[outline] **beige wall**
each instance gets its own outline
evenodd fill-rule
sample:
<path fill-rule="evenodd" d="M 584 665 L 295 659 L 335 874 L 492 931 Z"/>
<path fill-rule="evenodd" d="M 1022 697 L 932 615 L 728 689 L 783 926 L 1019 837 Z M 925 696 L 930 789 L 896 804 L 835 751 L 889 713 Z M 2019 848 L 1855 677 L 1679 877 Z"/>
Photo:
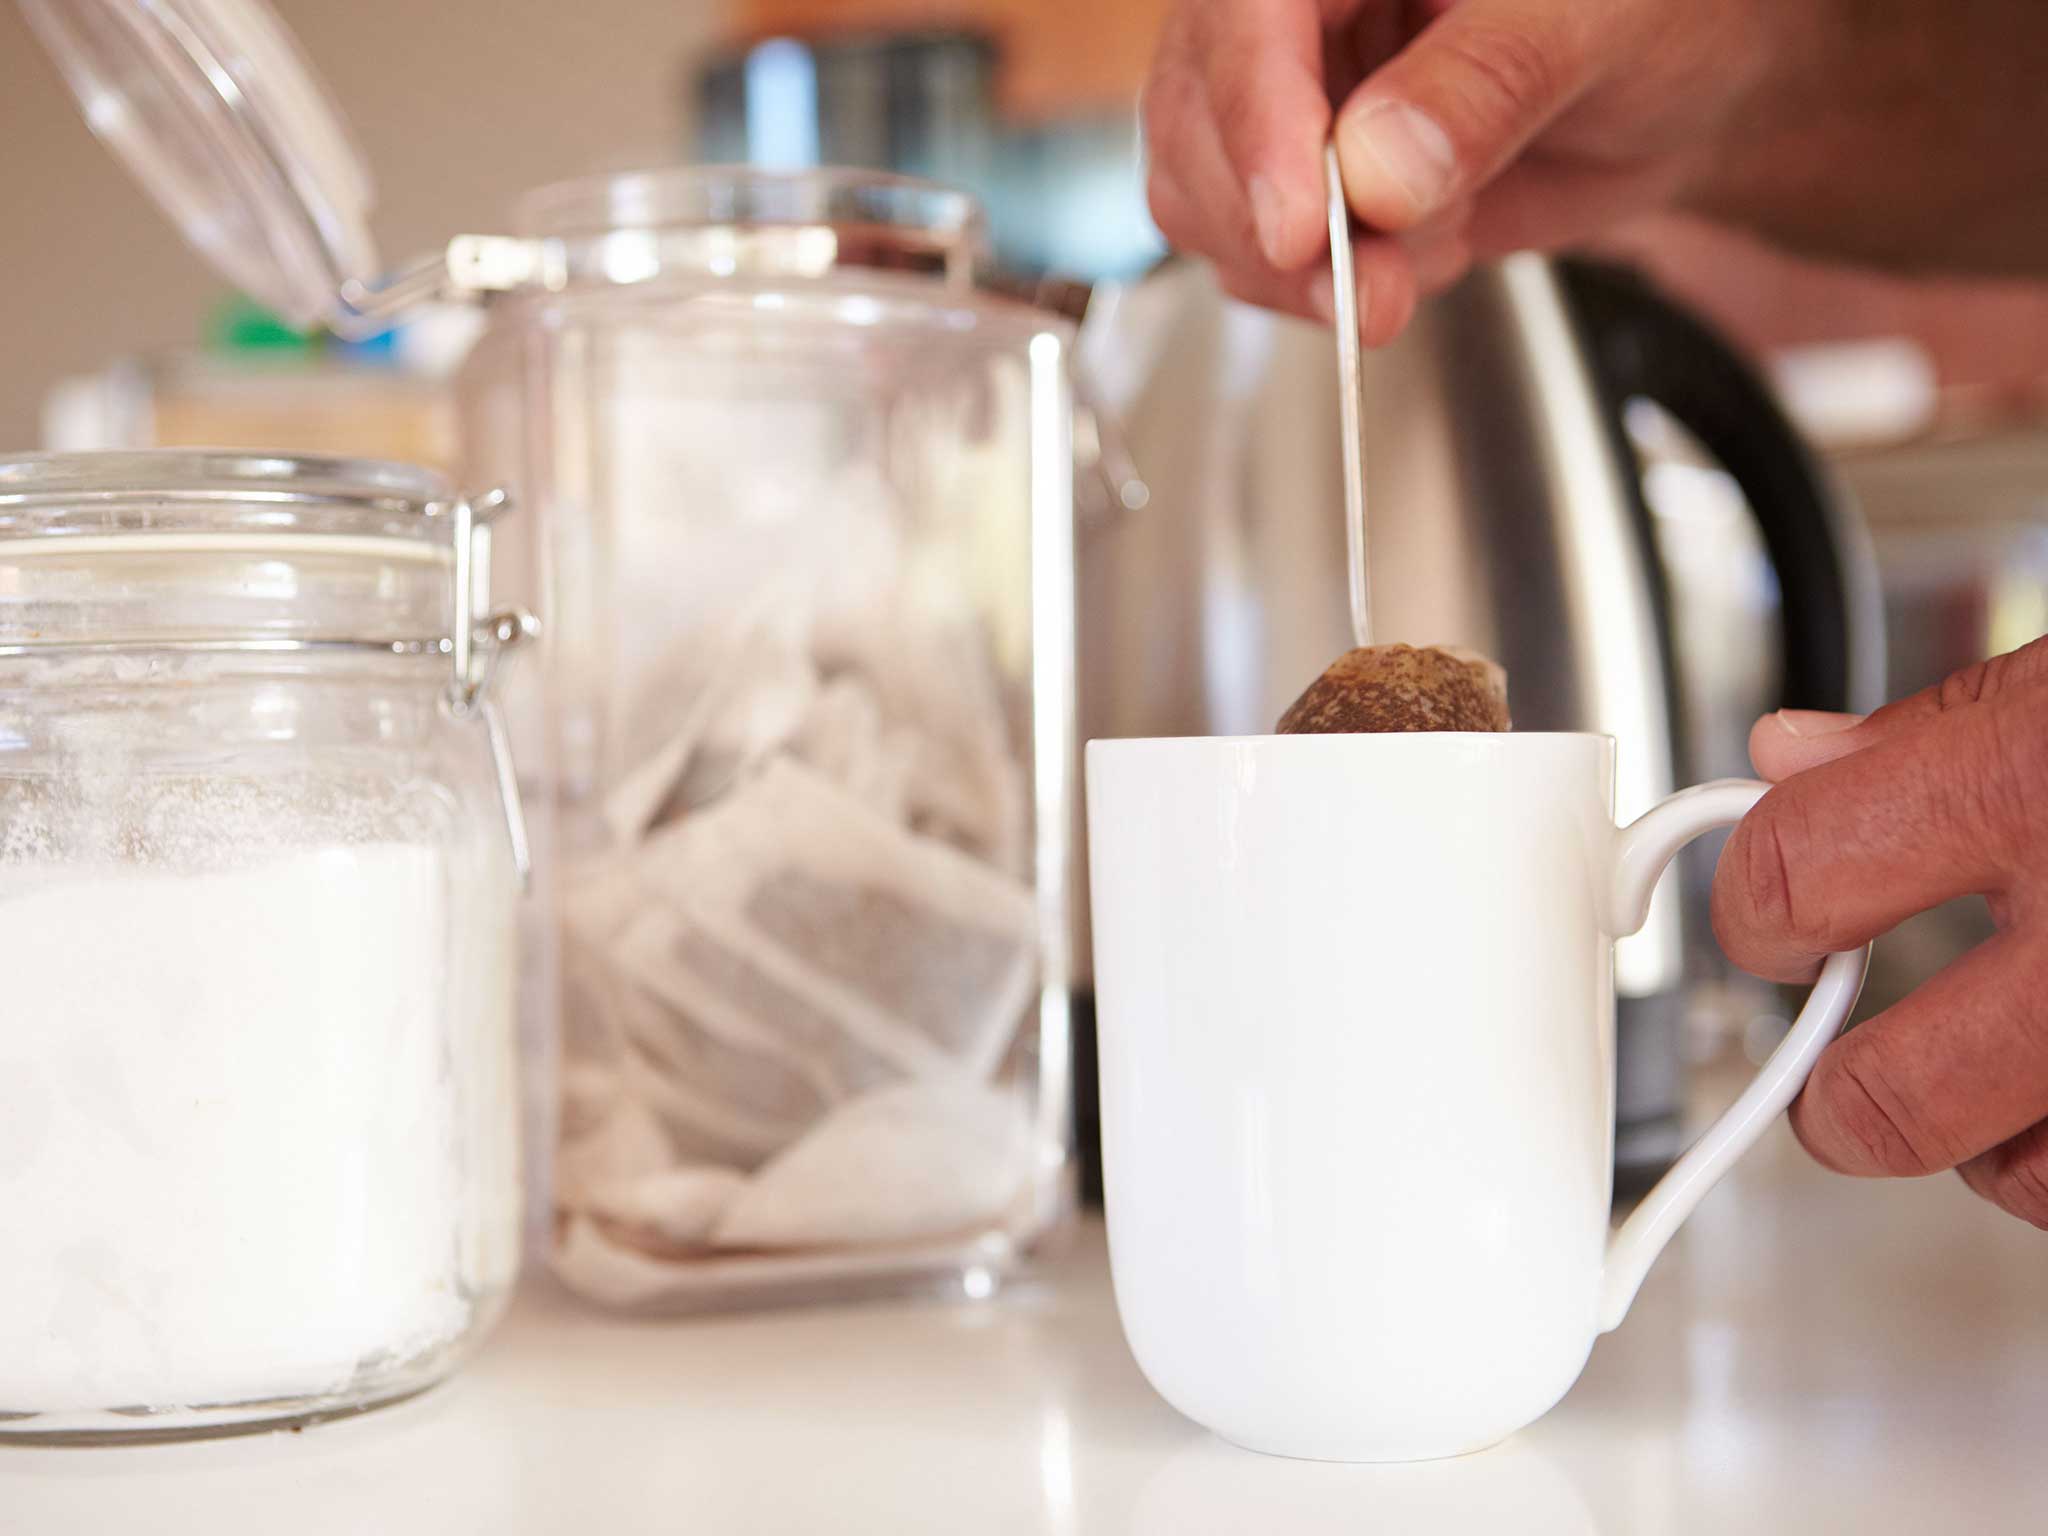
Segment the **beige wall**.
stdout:
<path fill-rule="evenodd" d="M 674 159 L 682 146 L 682 91 L 688 59 L 725 9 L 717 0 L 274 0 L 356 127 L 380 189 L 374 227 L 387 262 L 426 250 L 452 232 L 493 228 L 520 188 L 562 176 Z M 66 374 L 97 369 L 119 355 L 191 343 L 223 287 L 91 136 L 15 6 L 0 0 L 0 180 L 8 216 L 0 222 L 0 272 L 5 278 L 0 377 L 0 449 L 36 446 L 39 403 L 51 382 Z"/>

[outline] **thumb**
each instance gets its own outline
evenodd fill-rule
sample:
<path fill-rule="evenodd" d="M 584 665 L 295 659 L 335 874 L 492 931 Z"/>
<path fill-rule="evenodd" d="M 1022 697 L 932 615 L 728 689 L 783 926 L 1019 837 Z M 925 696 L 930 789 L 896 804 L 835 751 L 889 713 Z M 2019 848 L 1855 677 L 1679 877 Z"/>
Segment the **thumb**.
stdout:
<path fill-rule="evenodd" d="M 1592 83 L 1608 52 L 1595 14 L 1610 8 L 1546 0 L 1459 0 L 1359 87 L 1339 113 L 1335 134 L 1349 202 L 1357 216 L 1383 231 L 1410 229 L 1455 199 L 1485 184 Z"/>
<path fill-rule="evenodd" d="M 1854 714 L 1787 709 L 1761 717 L 1754 725 L 1749 740 L 1750 760 L 1759 775 L 1773 784 L 1861 749 L 1883 733 L 1882 721 L 1877 731 L 1868 730 L 1866 717 Z"/>
<path fill-rule="evenodd" d="M 1790 709 L 1762 717 L 1753 728 L 1749 742 L 1751 761 L 1760 776 L 1774 783 L 1860 751 L 1922 723 L 2019 691 L 2048 687 L 2048 637 L 2042 637 L 2016 651 L 1977 662 L 1954 673 L 1941 682 L 1882 707 L 1869 716 Z"/>

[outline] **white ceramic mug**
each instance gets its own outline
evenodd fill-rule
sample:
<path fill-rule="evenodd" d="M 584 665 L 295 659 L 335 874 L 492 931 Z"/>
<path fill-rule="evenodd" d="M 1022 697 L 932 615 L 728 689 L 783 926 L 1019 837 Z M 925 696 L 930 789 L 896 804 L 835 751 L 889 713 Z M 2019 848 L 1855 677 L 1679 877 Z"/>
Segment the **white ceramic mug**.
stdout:
<path fill-rule="evenodd" d="M 1790 1101 L 1855 1004 L 1869 952 L 1831 957 L 1791 1033 L 1741 1097 L 1609 1238 L 1614 1088 L 1613 940 L 1641 926 L 1657 876 L 1687 840 L 1745 815 L 1766 786 L 1722 781 L 1679 793 L 1624 829 L 1612 821 L 1613 741 L 1593 734 L 1421 734 L 1100 741 L 1088 747 L 1088 793 L 1107 1213 L 1116 1298 L 1128 1340 L 1149 1381 L 1177 1409 L 1240 1446 L 1332 1460 L 1408 1460 L 1459 1454 L 1496 1442 L 1550 1409 L 1580 1374 L 1596 1336 L 1620 1323 L 1651 1262 L 1704 1194 Z"/>

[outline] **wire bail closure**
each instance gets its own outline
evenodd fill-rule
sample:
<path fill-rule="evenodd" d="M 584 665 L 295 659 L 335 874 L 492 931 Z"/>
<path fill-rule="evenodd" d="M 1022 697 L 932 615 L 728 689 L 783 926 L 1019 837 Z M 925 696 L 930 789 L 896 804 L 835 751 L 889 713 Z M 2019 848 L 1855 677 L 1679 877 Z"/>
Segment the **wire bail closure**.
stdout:
<path fill-rule="evenodd" d="M 488 691 L 503 653 L 538 636 L 540 623 L 532 613 L 518 606 L 492 611 L 490 604 L 490 525 L 512 507 L 509 495 L 500 487 L 474 497 L 461 496 L 439 509 L 451 518 L 453 539 L 454 612 L 449 647 L 453 668 L 445 700 L 451 716 L 460 721 L 479 720 L 486 732 L 511 851 L 522 891 L 530 889 L 532 874 L 531 849 L 509 734 L 502 712 Z"/>

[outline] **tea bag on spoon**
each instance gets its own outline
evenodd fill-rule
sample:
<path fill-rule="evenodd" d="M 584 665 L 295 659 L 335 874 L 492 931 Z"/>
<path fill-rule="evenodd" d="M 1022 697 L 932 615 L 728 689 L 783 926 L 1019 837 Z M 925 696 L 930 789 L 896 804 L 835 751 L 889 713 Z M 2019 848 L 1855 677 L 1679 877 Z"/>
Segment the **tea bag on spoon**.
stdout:
<path fill-rule="evenodd" d="M 1466 650 L 1371 643 L 1366 520 L 1361 340 L 1349 210 L 1335 144 L 1326 147 L 1325 168 L 1340 403 L 1352 625 L 1357 648 L 1338 658 L 1283 714 L 1275 730 L 1280 734 L 1446 731 L 1505 731 L 1510 729 L 1505 671 L 1490 659 Z"/>
<path fill-rule="evenodd" d="M 1504 732 L 1511 729 L 1505 670 L 1490 659 L 1469 650 L 1389 644 L 1355 649 L 1336 659 L 1280 717 L 1277 734 L 1417 732 L 1421 731 Z"/>

